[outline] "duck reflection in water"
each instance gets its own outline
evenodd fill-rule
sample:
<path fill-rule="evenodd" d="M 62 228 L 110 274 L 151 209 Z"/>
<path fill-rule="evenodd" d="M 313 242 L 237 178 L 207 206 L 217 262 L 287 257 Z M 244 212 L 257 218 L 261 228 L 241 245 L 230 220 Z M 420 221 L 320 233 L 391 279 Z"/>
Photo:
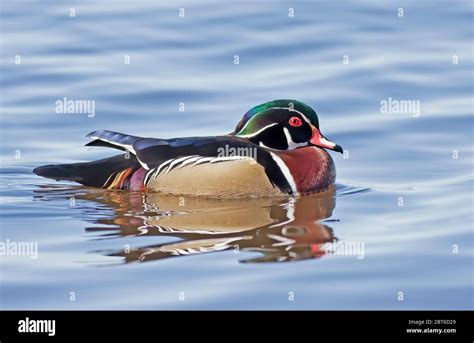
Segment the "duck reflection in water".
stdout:
<path fill-rule="evenodd" d="M 323 244 L 335 241 L 332 229 L 320 221 L 330 217 L 335 206 L 334 192 L 297 198 L 219 199 L 168 196 L 157 193 L 106 192 L 98 196 L 81 197 L 93 199 L 114 209 L 113 218 L 94 220 L 98 224 L 108 225 L 87 228 L 87 232 L 94 232 L 103 238 L 120 235 L 124 237 L 147 236 L 171 236 L 178 239 L 171 243 L 134 247 L 125 246 L 123 250 L 103 253 L 109 256 L 122 256 L 126 263 L 135 262 L 144 262 L 163 259 L 171 257 L 186 256 L 230 250 L 237 252 L 260 252 L 263 256 L 240 260 L 244 263 L 255 262 L 282 262 L 318 258 L 325 254 Z"/>

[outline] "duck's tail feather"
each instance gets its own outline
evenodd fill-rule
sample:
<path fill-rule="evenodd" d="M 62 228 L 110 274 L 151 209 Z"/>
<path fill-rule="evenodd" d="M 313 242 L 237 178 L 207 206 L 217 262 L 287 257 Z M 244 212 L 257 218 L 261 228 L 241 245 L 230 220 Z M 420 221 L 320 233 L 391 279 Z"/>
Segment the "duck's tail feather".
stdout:
<path fill-rule="evenodd" d="M 96 139 L 85 145 L 88 146 L 98 146 L 109 147 L 128 151 L 134 154 L 136 153 L 132 145 L 139 140 L 143 139 L 142 137 L 134 136 L 112 131 L 102 130 L 98 130 L 88 134 L 86 137 Z"/>
<path fill-rule="evenodd" d="M 34 173 L 40 176 L 57 180 L 67 180 L 77 182 L 86 186 L 97 187 L 112 189 L 125 189 L 130 187 L 130 180 L 135 172 L 142 168 L 134 155 L 122 155 L 117 156 L 90 162 L 41 166 L 33 170 Z"/>

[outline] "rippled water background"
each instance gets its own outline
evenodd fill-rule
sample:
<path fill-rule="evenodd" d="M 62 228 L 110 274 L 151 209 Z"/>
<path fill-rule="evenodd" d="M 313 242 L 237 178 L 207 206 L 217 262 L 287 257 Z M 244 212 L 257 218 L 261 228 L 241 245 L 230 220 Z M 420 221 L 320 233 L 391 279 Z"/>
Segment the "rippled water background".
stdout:
<path fill-rule="evenodd" d="M 1 3 L 1 240 L 38 242 L 40 256 L 35 261 L 26 256 L 1 256 L 0 308 L 8 309 L 473 309 L 473 50 L 473 10 L 471 1 L 398 1 L 394 2 L 346 1 L 320 2 L 293 1 L 277 2 L 238 1 L 170 4 L 126 0 L 90 2 L 17 1 Z M 313 106 L 319 114 L 322 132 L 349 151 L 348 159 L 334 153 L 338 186 L 335 208 L 328 224 L 341 241 L 364 242 L 365 259 L 350 256 L 329 256 L 286 263 L 245 264 L 238 261 L 260 256 L 257 252 L 223 251 L 141 263 L 122 264 L 123 258 L 102 253 L 120 249 L 126 244 L 136 247 L 177 241 L 169 237 L 104 236 L 88 229 L 115 217 L 112 208 L 98 195 L 95 201 L 81 198 L 85 191 L 66 182 L 57 183 L 32 175 L 32 168 L 41 164 L 90 160 L 111 155 L 110 150 L 84 148 L 85 134 L 96 129 L 107 129 L 145 136 L 165 137 L 229 133 L 247 109 L 263 102 L 280 98 L 299 99 Z M 55 102 L 63 98 L 96 100 L 96 115 L 55 113 Z M 380 113 L 380 102 L 387 98 L 421 101 L 421 115 Z M 78 197 L 75 206 L 70 207 L 70 196 Z M 295 17 L 288 17 L 288 8 L 294 8 Z M 179 7 L 185 8 L 185 17 L 179 17 Z M 179 103 L 185 103 L 185 112 L 179 112 Z M 76 17 L 70 17 L 70 8 L 75 8 Z M 184 292 L 185 300 L 179 301 L 179 292 Z M 130 56 L 130 64 L 123 63 L 126 55 Z M 403 17 L 398 17 L 398 8 L 403 8 Z M 295 300 L 287 300 L 291 291 Z"/>

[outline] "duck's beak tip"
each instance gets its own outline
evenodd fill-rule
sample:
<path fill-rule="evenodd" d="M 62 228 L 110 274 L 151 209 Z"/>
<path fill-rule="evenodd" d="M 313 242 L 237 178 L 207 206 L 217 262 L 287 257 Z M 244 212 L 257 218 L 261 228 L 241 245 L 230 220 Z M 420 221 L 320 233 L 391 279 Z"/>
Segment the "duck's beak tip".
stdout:
<path fill-rule="evenodd" d="M 336 144 L 332 150 L 337 151 L 335 152 L 343 153 L 344 151 L 344 150 L 340 145 Z"/>

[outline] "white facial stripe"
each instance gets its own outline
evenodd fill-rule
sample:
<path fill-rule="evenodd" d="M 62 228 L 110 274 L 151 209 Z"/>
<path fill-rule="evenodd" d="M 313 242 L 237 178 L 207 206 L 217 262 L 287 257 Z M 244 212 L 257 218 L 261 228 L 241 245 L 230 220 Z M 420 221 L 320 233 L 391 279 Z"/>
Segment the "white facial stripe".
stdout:
<path fill-rule="evenodd" d="M 296 143 L 294 142 L 288 129 L 289 128 L 284 127 L 284 132 L 287 140 L 288 146 L 288 150 L 292 150 L 299 147 L 307 146 L 309 144 L 306 142 L 300 143 Z"/>
<path fill-rule="evenodd" d="M 259 134 L 265 130 L 269 128 L 278 124 L 279 123 L 272 123 L 262 128 L 256 132 L 251 134 L 246 135 L 242 135 L 236 134 L 240 137 L 246 138 L 250 138 L 255 136 Z M 240 132 L 244 130 L 245 126 L 247 126 L 248 122 L 247 123 L 241 131 L 238 132 Z"/>
<path fill-rule="evenodd" d="M 301 112 L 293 108 L 287 107 L 273 107 L 268 109 L 282 109 L 287 110 L 291 112 L 295 112 L 299 114 L 305 121 L 307 123 L 311 125 L 312 125 L 311 121 Z M 279 123 L 274 123 L 267 126 L 252 134 L 244 135 L 239 135 L 239 133 L 235 134 L 240 137 L 247 138 L 253 137 L 259 134 L 266 129 L 275 125 Z M 250 119 L 239 132 L 240 132 L 244 131 L 247 126 L 255 117 L 256 115 Z"/>
<path fill-rule="evenodd" d="M 307 117 L 301 112 L 293 108 L 289 107 L 272 107 L 267 109 L 267 110 L 272 109 L 283 109 L 288 110 L 291 112 L 295 112 L 301 115 L 305 121 L 309 124 L 311 124 L 311 123 Z M 252 120 L 253 119 L 261 112 L 259 112 L 250 118 L 244 126 L 239 132 L 242 132 Z M 239 133 L 235 134 L 238 135 L 238 134 Z"/>
<path fill-rule="evenodd" d="M 290 186 L 293 195 L 297 195 L 299 194 L 293 177 L 290 171 L 286 165 L 281 158 L 280 158 L 275 154 L 271 152 L 270 153 L 270 154 L 273 159 L 277 164 L 285 177 L 287 181 Z"/>
<path fill-rule="evenodd" d="M 308 124 L 312 125 L 309 119 L 303 114 L 299 112 L 299 113 Z"/>
<path fill-rule="evenodd" d="M 295 112 L 299 114 L 300 114 L 301 117 L 309 124 L 311 124 L 310 120 L 301 112 L 293 108 L 287 107 L 274 107 L 272 108 L 279 109 L 285 109 L 290 111 L 291 112 Z"/>
<path fill-rule="evenodd" d="M 254 115 L 246 122 L 244 126 L 236 135 L 239 135 L 240 132 L 244 131 L 251 121 L 255 119 L 258 115 L 261 112 L 259 112 Z"/>

